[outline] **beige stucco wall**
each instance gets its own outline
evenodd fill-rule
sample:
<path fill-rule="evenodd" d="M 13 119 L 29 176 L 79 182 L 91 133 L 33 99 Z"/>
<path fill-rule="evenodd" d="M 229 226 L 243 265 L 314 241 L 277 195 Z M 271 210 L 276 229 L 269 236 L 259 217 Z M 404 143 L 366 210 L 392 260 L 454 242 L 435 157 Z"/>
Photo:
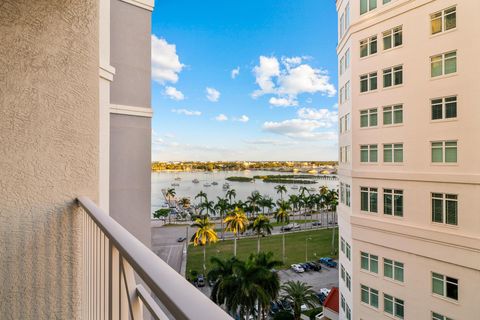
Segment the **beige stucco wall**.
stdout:
<path fill-rule="evenodd" d="M 98 187 L 98 36 L 97 0 L 7 0 L 0 2 L 0 285 L 0 319 L 78 319 L 80 306 L 80 271 L 78 267 L 80 256 L 79 226 L 76 220 L 74 199 L 79 195 L 86 195 L 96 200 Z"/>

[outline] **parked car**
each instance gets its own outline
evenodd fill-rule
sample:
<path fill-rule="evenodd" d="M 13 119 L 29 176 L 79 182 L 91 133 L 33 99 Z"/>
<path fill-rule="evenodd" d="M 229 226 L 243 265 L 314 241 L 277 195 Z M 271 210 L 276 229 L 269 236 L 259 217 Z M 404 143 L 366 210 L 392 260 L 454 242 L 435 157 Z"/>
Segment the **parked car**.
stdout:
<path fill-rule="evenodd" d="M 213 287 L 216 281 L 212 279 L 208 279 L 208 285 L 211 287 Z"/>
<path fill-rule="evenodd" d="M 320 305 L 324 306 L 323 305 L 323 304 L 327 296 L 323 293 L 320 292 L 315 294 L 317 297 L 320 303 Z"/>
<path fill-rule="evenodd" d="M 303 263 L 299 265 L 306 271 L 311 271 L 312 269 L 309 265 L 308 263 Z"/>
<path fill-rule="evenodd" d="M 286 300 L 282 300 L 281 299 L 280 304 L 282 310 L 291 311 L 292 309 L 292 307 L 290 303 Z"/>
<path fill-rule="evenodd" d="M 331 289 L 326 288 L 322 288 L 321 290 L 320 288 L 320 293 L 326 295 L 324 296 L 328 296 L 329 292 L 330 294 Z"/>
<path fill-rule="evenodd" d="M 327 266 L 332 268 L 336 268 L 337 264 L 332 258 L 328 257 L 323 257 L 319 259 L 319 262 Z"/>
<path fill-rule="evenodd" d="M 205 277 L 202 275 L 198 275 L 197 280 L 196 278 L 196 283 L 198 287 L 204 287 L 205 285 Z"/>
<path fill-rule="evenodd" d="M 182 242 L 186 240 L 186 237 L 179 237 L 178 239 L 177 237 L 177 242 Z"/>
<path fill-rule="evenodd" d="M 274 301 L 270 302 L 270 309 L 269 314 L 272 316 L 279 312 L 281 307 L 280 303 L 278 303 Z"/>
<path fill-rule="evenodd" d="M 321 226 L 322 225 L 320 221 L 313 221 L 312 224 L 312 226 Z"/>
<path fill-rule="evenodd" d="M 310 268 L 314 271 L 320 271 L 321 269 L 321 265 L 317 263 L 313 262 L 309 262 L 308 264 Z"/>
<path fill-rule="evenodd" d="M 305 271 L 304 268 L 300 267 L 302 266 L 298 264 L 292 264 L 291 267 L 293 270 L 294 271 L 298 273 L 303 273 Z"/>

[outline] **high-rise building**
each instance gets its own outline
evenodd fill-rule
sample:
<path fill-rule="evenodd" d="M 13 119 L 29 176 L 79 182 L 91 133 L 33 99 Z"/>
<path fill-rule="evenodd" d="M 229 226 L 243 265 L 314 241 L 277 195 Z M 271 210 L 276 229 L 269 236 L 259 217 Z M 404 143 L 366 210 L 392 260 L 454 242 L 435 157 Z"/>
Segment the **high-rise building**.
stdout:
<path fill-rule="evenodd" d="M 422 0 L 337 0 L 339 31 L 338 57 L 339 67 L 339 152 L 340 200 L 339 208 L 340 248 L 340 319 L 476 319 L 480 313 L 478 294 L 480 289 L 480 202 L 476 198 L 480 193 L 480 153 L 477 149 L 480 138 L 480 110 L 477 105 L 480 46 L 480 29 L 473 24 L 480 10 L 480 1 Z"/>

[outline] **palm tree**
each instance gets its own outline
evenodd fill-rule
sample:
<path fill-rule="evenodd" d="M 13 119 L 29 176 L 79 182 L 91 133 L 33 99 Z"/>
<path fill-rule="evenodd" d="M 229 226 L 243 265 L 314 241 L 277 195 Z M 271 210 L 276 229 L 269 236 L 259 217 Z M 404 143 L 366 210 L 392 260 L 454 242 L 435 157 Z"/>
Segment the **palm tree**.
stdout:
<path fill-rule="evenodd" d="M 196 219 L 192 226 L 193 227 L 198 227 L 197 231 L 193 234 L 192 239 L 194 246 L 203 245 L 203 263 L 204 275 L 206 271 L 206 245 L 210 243 L 214 243 L 218 241 L 218 236 L 214 229 L 215 224 L 209 221 L 208 217 L 204 216 L 204 217 Z"/>
<path fill-rule="evenodd" d="M 258 207 L 258 203 L 261 199 L 261 196 L 259 192 L 257 191 L 253 191 L 249 197 L 247 197 L 247 202 L 249 205 L 251 209 L 253 216 L 256 216 L 256 214 L 259 210 L 260 211 Z"/>
<path fill-rule="evenodd" d="M 222 232 L 221 235 L 222 241 L 224 238 L 224 229 L 223 225 L 224 221 L 223 221 L 225 213 L 226 213 L 229 208 L 229 204 L 227 200 L 223 198 L 217 197 L 218 200 L 216 205 L 215 205 L 214 209 L 218 211 L 220 215 L 221 221 L 221 228 Z"/>
<path fill-rule="evenodd" d="M 201 191 L 195 196 L 195 199 L 200 198 L 200 205 L 203 201 L 207 201 L 207 194 L 205 192 Z"/>
<path fill-rule="evenodd" d="M 277 222 L 282 222 L 283 226 L 282 228 L 284 227 L 287 222 L 288 224 L 289 218 L 289 211 L 291 208 L 289 203 L 285 201 L 279 201 L 277 204 L 277 211 L 275 215 Z M 282 235 L 282 260 L 284 264 L 285 262 L 285 233 L 283 230 Z"/>
<path fill-rule="evenodd" d="M 265 195 L 264 195 L 259 202 L 259 204 L 262 208 L 262 212 L 265 216 L 265 208 L 268 208 L 268 212 L 267 214 L 269 215 L 271 210 L 274 206 L 275 205 L 273 201 L 269 196 Z"/>
<path fill-rule="evenodd" d="M 186 209 L 190 206 L 191 202 L 189 198 L 184 197 L 179 200 L 179 204 L 181 205 L 183 209 Z"/>
<path fill-rule="evenodd" d="M 234 283 L 232 280 L 232 276 L 234 275 L 235 267 L 237 264 L 241 263 L 237 258 L 232 256 L 227 261 L 215 256 L 210 258 L 211 264 L 212 266 L 209 272 L 207 277 L 209 281 L 214 281 L 214 286 L 213 284 L 211 294 L 210 296 L 212 301 L 219 305 L 226 303 L 226 300 L 231 298 L 232 294 L 232 286 Z M 232 312 L 235 310 L 227 310 Z"/>
<path fill-rule="evenodd" d="M 314 308 L 316 306 L 318 299 L 315 293 L 312 289 L 312 287 L 303 282 L 297 281 L 287 281 L 281 288 L 283 292 L 282 297 L 289 302 L 292 306 L 294 314 L 294 320 L 301 320 L 301 306 L 305 305 L 310 308 Z"/>
<path fill-rule="evenodd" d="M 235 199 L 236 197 L 236 193 L 235 189 L 230 189 L 226 192 L 226 196 L 229 200 L 230 205 L 232 205 L 232 199 Z"/>
<path fill-rule="evenodd" d="M 201 215 L 205 210 L 207 216 L 209 216 L 211 212 L 212 213 L 215 214 L 214 203 L 213 201 L 208 201 L 208 199 L 207 199 L 202 203 L 200 205 L 200 211 Z"/>
<path fill-rule="evenodd" d="M 165 193 L 165 197 L 168 203 L 170 209 L 172 207 L 171 203 L 171 199 L 174 199 L 176 194 L 176 192 L 174 188 L 168 188 Z M 172 210 L 170 210 L 169 215 L 169 225 L 171 222 L 171 216 Z"/>
<path fill-rule="evenodd" d="M 328 187 L 324 185 L 320 189 L 320 196 L 322 197 L 324 205 L 324 208 L 327 209 L 326 216 L 326 221 L 328 227 L 328 203 L 327 205 L 328 201 L 327 196 L 329 192 L 329 191 Z M 325 216 L 325 211 L 323 215 L 322 213 L 322 216 Z"/>
<path fill-rule="evenodd" d="M 336 225 L 335 226 L 336 218 L 336 209 L 338 205 L 338 192 L 335 190 L 330 190 L 327 194 L 327 204 L 332 212 L 333 217 L 332 226 L 332 244 L 331 251 L 332 255 L 336 253 L 335 239 L 335 235 Z"/>
<path fill-rule="evenodd" d="M 226 231 L 231 231 L 234 235 L 234 256 L 236 256 L 237 242 L 238 237 L 239 233 L 243 233 L 246 229 L 249 223 L 248 219 L 245 213 L 241 208 L 235 207 L 235 209 L 226 217 L 224 221 L 226 225 Z"/>
<path fill-rule="evenodd" d="M 248 229 L 252 230 L 257 236 L 257 253 L 261 252 L 260 251 L 260 236 L 263 234 L 271 234 L 272 232 L 273 227 L 270 222 L 269 218 L 263 215 L 259 215 L 253 222 L 253 223 L 248 226 Z"/>
<path fill-rule="evenodd" d="M 287 191 L 287 189 L 285 185 L 278 185 L 276 186 L 275 187 L 276 192 L 277 190 L 277 194 L 280 194 L 281 200 L 283 200 L 283 193 L 286 193 Z"/>
<path fill-rule="evenodd" d="M 293 210 L 295 211 L 299 210 L 300 199 L 298 195 L 293 194 L 289 196 L 289 202 L 291 203 L 292 207 Z"/>

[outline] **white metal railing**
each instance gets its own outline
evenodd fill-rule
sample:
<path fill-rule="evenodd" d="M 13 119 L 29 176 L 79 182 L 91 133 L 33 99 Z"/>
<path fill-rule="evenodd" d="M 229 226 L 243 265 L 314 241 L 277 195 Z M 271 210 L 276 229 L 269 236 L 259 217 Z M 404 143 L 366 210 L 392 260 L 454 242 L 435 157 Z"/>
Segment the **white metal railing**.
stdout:
<path fill-rule="evenodd" d="M 78 197 L 78 203 L 82 209 L 82 224 L 83 240 L 82 244 L 83 260 L 83 268 L 82 315 L 83 319 L 127 319 L 135 320 L 143 319 L 144 305 L 154 319 L 170 319 L 163 310 L 167 310 L 173 319 L 201 319 L 218 320 L 231 319 L 231 317 L 192 285 L 141 242 L 113 219 L 96 206 L 91 200 L 85 197 Z M 140 278 L 148 288 L 136 283 L 136 277 Z"/>

